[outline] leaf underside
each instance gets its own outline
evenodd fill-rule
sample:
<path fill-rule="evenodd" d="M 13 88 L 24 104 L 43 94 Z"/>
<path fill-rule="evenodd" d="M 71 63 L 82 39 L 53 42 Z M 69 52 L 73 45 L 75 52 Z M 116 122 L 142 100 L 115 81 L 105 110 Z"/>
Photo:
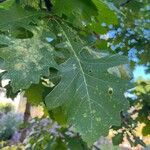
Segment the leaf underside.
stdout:
<path fill-rule="evenodd" d="M 11 80 L 11 85 L 13 89 L 14 93 L 15 92 L 21 89 L 25 89 L 29 88 L 32 83 L 39 83 L 41 75 L 42 76 L 48 76 L 49 74 L 49 68 L 52 67 L 56 67 L 56 64 L 53 58 L 53 48 L 47 41 L 43 42 L 41 36 L 42 32 L 42 28 L 41 30 L 38 26 L 37 30 L 33 31 L 34 35 L 32 38 L 26 39 L 15 39 L 7 37 L 8 36 L 5 37 L 10 44 L 5 47 L 0 49 L 0 56 L 4 61 L 5 62 L 1 65 L 1 69 L 3 69 L 7 71 L 7 72 L 3 78 L 6 78 Z"/>
<path fill-rule="evenodd" d="M 57 68 L 61 79 L 59 83 L 54 88 L 46 97 L 45 100 L 46 105 L 50 111 L 59 108 L 61 108 L 64 117 L 67 121 L 67 123 L 72 125 L 75 131 L 79 132 L 84 140 L 90 145 L 98 139 L 102 135 L 106 136 L 111 125 L 120 125 L 120 112 L 128 109 L 128 103 L 124 96 L 124 92 L 129 88 L 128 81 L 117 77 L 107 71 L 113 67 L 128 63 L 128 61 L 126 57 L 119 55 L 109 55 L 104 57 L 100 57 L 88 46 L 86 44 L 77 34 L 77 32 L 61 20 L 57 21 L 52 17 L 49 18 L 50 27 L 46 26 L 52 33 L 54 42 L 53 44 L 49 43 L 45 40 L 49 35 L 42 30 L 46 27 L 36 25 L 39 23 L 38 17 L 42 14 L 27 11 L 14 5 L 9 9 L 11 10 L 0 9 L 0 20 L 4 20 L 0 24 L 0 31 L 6 31 L 21 27 L 25 28 L 34 34 L 31 38 L 20 39 L 9 36 L 3 35 L 0 36 L 0 67 L 7 71 L 1 78 L 6 78 L 11 80 L 10 86 L 11 85 L 14 93 L 21 89 L 30 89 L 26 91 L 26 96 L 30 98 L 30 94 L 35 98 L 43 98 L 42 95 L 44 91 L 43 86 L 39 87 L 39 95 L 33 95 L 31 94 L 35 89 L 38 85 L 42 76 L 49 76 L 49 67 Z M 76 21 L 77 25 L 83 21 L 91 21 L 91 16 L 89 13 L 96 17 L 96 22 L 92 24 L 93 29 L 99 27 L 97 20 L 103 19 L 108 20 L 101 15 L 109 8 L 100 1 L 102 3 L 98 3 L 98 0 L 92 0 L 92 2 L 87 3 L 83 0 L 79 2 L 73 0 L 68 2 L 68 4 L 63 0 L 59 1 L 55 1 L 52 13 L 54 13 L 60 16 L 66 15 L 69 19 L 70 22 Z M 57 66 L 54 58 L 54 54 L 61 56 L 56 52 L 60 52 L 62 49 L 65 53 L 63 54 L 70 53 L 62 59 L 67 61 Z M 111 10 L 107 12 L 111 15 Z M 68 7 L 65 7 L 66 3 Z M 81 16 L 78 18 L 78 14 Z M 117 17 L 113 15 L 115 19 Z M 63 1 L 64 5 L 62 5 Z"/>
<path fill-rule="evenodd" d="M 127 63 L 127 58 L 120 55 L 116 55 L 108 56 L 100 58 L 93 56 L 90 48 L 85 46 L 85 45 L 73 30 L 64 24 L 57 22 L 55 26 L 56 26 L 62 34 L 62 42 L 64 46 L 69 51 L 71 56 L 65 63 L 60 66 L 60 72 L 62 77 L 61 81 L 49 94 L 45 99 L 47 107 L 50 109 L 53 109 L 61 106 L 65 116 L 68 120 L 68 123 L 72 124 L 74 128 L 77 132 L 81 133 L 82 137 L 89 145 L 93 143 L 101 135 L 107 135 L 108 130 L 111 125 L 115 124 L 120 125 L 120 114 L 121 110 L 125 110 L 129 107 L 127 101 L 124 97 L 124 92 L 128 87 L 128 82 L 126 81 L 109 74 L 107 70 L 112 67 Z"/>
<path fill-rule="evenodd" d="M 43 15 L 41 12 L 30 10 L 31 11 L 27 10 L 26 10 L 22 8 L 15 4 L 14 4 L 9 8 L 11 9 L 7 10 L 0 8 L 0 20 L 3 20 L 1 21 L 0 22 L 0 30 L 3 31 L 11 30 L 17 27 L 23 27 L 29 29 L 30 29 L 30 24 L 32 23 L 34 24 L 38 22 L 38 18 Z"/>

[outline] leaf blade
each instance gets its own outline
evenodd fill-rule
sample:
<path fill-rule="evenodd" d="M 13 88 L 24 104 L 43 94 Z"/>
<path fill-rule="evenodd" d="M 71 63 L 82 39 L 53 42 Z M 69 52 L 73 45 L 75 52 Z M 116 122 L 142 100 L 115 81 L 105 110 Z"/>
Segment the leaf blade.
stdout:
<path fill-rule="evenodd" d="M 93 143 L 100 136 L 100 132 L 103 135 L 107 135 L 108 130 L 111 125 L 115 124 L 119 125 L 121 120 L 120 119 L 120 111 L 128 109 L 128 103 L 125 99 L 123 93 L 128 87 L 128 82 L 109 74 L 107 70 L 111 67 L 114 66 L 127 63 L 127 58 L 123 56 L 117 55 L 111 56 L 107 56 L 103 58 L 94 58 L 92 54 L 86 55 L 86 58 L 81 55 L 82 50 L 89 53 L 89 49 L 87 49 L 81 39 L 77 38 L 76 32 L 71 29 L 62 23 L 63 24 L 59 24 L 61 33 L 63 34 L 64 39 L 67 44 L 66 48 L 70 51 L 71 57 L 65 63 L 60 66 L 60 73 L 62 77 L 61 81 L 47 96 L 45 100 L 47 106 L 50 110 L 55 108 L 61 106 L 64 112 L 68 119 L 68 123 L 72 124 L 74 128 L 77 132 L 81 133 L 82 137 L 89 145 Z M 111 91 L 112 89 L 112 93 L 108 93 Z"/>
<path fill-rule="evenodd" d="M 13 89 L 13 92 L 16 92 L 21 89 L 25 89 L 29 88 L 32 83 L 36 83 L 35 84 L 39 83 L 40 79 L 40 77 L 49 75 L 49 68 L 52 67 L 56 68 L 57 66 L 56 62 L 54 60 L 53 56 L 53 52 L 54 50 L 52 46 L 46 42 L 45 43 L 42 39 L 42 35 L 43 31 L 40 27 L 38 27 L 33 30 L 34 35 L 32 38 L 26 39 L 17 39 L 9 38 L 10 43 L 7 47 L 1 48 L 0 49 L 0 56 L 4 61 L 2 65 L 1 63 L 1 68 L 7 71 L 7 72 L 4 77 L 11 80 L 11 85 Z M 5 38 L 8 39 L 8 37 Z"/>

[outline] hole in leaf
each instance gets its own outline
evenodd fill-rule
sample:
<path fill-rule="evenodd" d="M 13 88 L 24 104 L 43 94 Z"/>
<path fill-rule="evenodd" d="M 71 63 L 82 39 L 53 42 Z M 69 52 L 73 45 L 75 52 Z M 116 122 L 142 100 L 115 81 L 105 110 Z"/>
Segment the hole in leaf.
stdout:
<path fill-rule="evenodd" d="M 108 94 L 111 95 L 113 94 L 113 89 L 111 88 L 108 89 Z"/>
<path fill-rule="evenodd" d="M 53 41 L 54 39 L 50 37 L 47 37 L 46 39 L 48 43 L 49 41 L 49 43 Z"/>

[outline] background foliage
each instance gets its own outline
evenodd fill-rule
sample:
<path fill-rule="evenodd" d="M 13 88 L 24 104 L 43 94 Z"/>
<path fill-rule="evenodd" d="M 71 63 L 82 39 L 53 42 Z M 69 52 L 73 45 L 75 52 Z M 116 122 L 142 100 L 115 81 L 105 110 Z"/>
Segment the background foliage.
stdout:
<path fill-rule="evenodd" d="M 7 96 L 13 98 L 20 92 L 24 92 L 29 104 L 37 105 L 42 104 L 51 118 L 56 121 L 63 127 L 67 129 L 72 125 L 73 132 L 80 134 L 77 140 L 81 141 L 85 144 L 87 149 L 91 147 L 96 140 L 101 136 L 106 136 L 110 128 L 116 130 L 117 134 L 112 138 L 114 145 L 118 145 L 122 142 L 125 135 L 133 147 L 138 144 L 145 146 L 144 142 L 134 134 L 134 130 L 139 122 L 143 122 L 146 124 L 143 130 L 144 135 L 148 134 L 149 118 L 149 83 L 142 81 L 137 82 L 138 86 L 131 92 L 138 97 L 134 101 L 130 98 L 126 99 L 124 93 L 134 86 L 130 83 L 131 75 L 129 65 L 133 70 L 136 65 L 141 64 L 145 65 L 149 72 L 149 53 L 148 49 L 149 45 L 149 5 L 148 0 L 134 1 L 124 1 L 98 0 L 93 0 L 89 1 L 83 0 L 68 0 L 67 2 L 63 0 L 42 1 L 42 0 L 31 1 L 25 0 L 7 0 L 0 4 L 0 41 L 0 68 L 4 70 L 1 74 L 1 79 L 10 79 L 9 85 L 5 86 Z M 30 142 L 31 146 L 39 147 L 39 144 L 42 148 L 45 141 L 49 143 L 44 149 L 54 144 L 66 148 L 66 142 L 69 143 L 68 139 L 74 142 L 74 138 L 69 138 L 61 131 L 63 137 L 54 137 L 47 132 L 40 129 L 40 143 L 33 144 L 32 134 Z M 138 115 L 137 119 L 133 119 L 131 110 L 132 106 Z M 75 138 L 75 144 L 72 148 L 78 143 Z M 140 105 L 140 109 L 136 107 Z"/>

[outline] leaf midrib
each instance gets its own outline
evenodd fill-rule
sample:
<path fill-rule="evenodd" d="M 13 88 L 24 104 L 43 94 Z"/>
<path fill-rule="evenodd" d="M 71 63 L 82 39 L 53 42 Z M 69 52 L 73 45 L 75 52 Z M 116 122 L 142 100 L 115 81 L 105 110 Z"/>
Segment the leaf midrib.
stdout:
<path fill-rule="evenodd" d="M 67 40 L 72 52 L 73 52 L 73 54 L 78 63 L 79 67 L 80 70 L 83 77 L 83 81 L 85 85 L 87 97 L 88 102 L 90 111 L 91 113 L 92 111 L 92 109 L 90 100 L 91 98 L 90 97 L 88 88 L 85 76 L 85 74 L 82 67 L 80 60 L 78 57 L 78 56 L 75 51 L 71 43 L 71 42 L 63 29 L 60 24 L 59 25 L 61 28 L 64 35 L 66 39 Z M 91 130 L 92 131 L 93 126 L 92 119 L 91 120 L 91 128 L 90 126 Z M 92 114 L 90 113 L 91 117 L 89 118 L 93 118 L 92 117 Z"/>

